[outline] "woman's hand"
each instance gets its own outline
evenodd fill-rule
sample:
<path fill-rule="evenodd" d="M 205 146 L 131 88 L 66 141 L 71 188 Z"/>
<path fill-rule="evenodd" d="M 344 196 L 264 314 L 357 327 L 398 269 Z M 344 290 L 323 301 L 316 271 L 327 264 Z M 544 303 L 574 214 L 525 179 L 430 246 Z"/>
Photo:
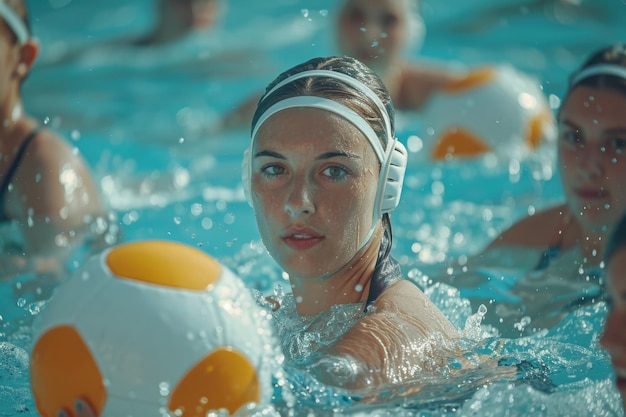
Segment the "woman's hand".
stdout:
<path fill-rule="evenodd" d="M 74 407 L 76 409 L 69 411 L 65 409 L 59 410 L 57 414 L 58 417 L 98 417 L 88 402 L 82 399 L 76 399 Z"/>

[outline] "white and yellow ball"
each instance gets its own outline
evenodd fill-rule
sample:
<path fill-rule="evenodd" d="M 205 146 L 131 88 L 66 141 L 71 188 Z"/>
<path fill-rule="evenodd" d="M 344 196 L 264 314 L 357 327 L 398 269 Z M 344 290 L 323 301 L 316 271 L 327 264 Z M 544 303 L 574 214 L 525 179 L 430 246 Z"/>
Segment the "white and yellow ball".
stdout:
<path fill-rule="evenodd" d="M 200 250 L 178 243 L 163 241 L 144 241 L 117 246 L 93 258 L 58 288 L 34 323 L 34 343 L 31 354 L 31 386 L 38 410 L 43 417 L 56 417 L 59 410 L 64 409 L 71 415 L 76 398 L 86 399 L 100 417 L 155 416 L 171 413 L 183 416 L 205 416 L 208 410 L 225 408 L 232 414 L 243 405 L 250 402 L 269 404 L 272 392 L 271 377 L 273 370 L 272 341 L 268 319 L 240 280 L 228 269 Z"/>
<path fill-rule="evenodd" d="M 452 158 L 474 157 L 490 152 L 503 157 L 519 157 L 529 155 L 541 142 L 553 140 L 556 136 L 556 124 L 546 97 L 536 80 L 508 65 L 483 68 L 471 71 L 466 77 L 448 84 L 439 92 L 433 95 L 423 111 L 424 130 L 422 134 L 424 148 L 432 160 L 444 160 Z"/>

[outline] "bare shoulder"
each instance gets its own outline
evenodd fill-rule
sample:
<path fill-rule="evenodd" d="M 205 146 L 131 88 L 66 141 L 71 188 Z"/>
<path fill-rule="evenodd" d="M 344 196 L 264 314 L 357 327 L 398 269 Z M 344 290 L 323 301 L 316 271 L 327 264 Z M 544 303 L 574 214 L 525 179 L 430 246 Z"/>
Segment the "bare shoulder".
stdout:
<path fill-rule="evenodd" d="M 446 84 L 452 82 L 457 81 L 464 76 L 464 73 L 454 71 L 451 69 L 444 66 L 425 63 L 411 63 L 413 64 L 408 64 L 403 67 L 403 73 L 407 82 L 410 81 L 416 83 L 434 84 L 434 87 L 440 88 Z"/>
<path fill-rule="evenodd" d="M 424 106 L 432 94 L 440 90 L 447 84 L 458 80 L 462 75 L 444 67 L 425 64 L 425 65 L 412 63 L 404 65 L 401 72 L 399 93 L 397 98 L 398 104 L 398 108 L 413 108 L 418 109 Z"/>
<path fill-rule="evenodd" d="M 452 338 L 457 337 L 457 331 L 441 311 L 416 284 L 409 280 L 405 279 L 395 283 L 389 288 L 376 300 L 375 305 L 378 311 L 382 313 L 391 312 L 401 318 L 415 324 L 418 328 L 428 329 L 432 332 L 440 332 Z"/>
<path fill-rule="evenodd" d="M 511 226 L 492 241 L 488 248 L 507 245 L 514 246 L 539 247 L 544 247 L 550 244 L 559 227 L 563 222 L 568 214 L 565 204 L 547 209 L 533 215 L 525 217 Z"/>
<path fill-rule="evenodd" d="M 36 138 L 29 144 L 28 150 L 28 154 L 37 159 L 52 161 L 60 157 L 64 159 L 73 159 L 77 157 L 78 153 L 73 146 L 55 132 L 47 129 L 43 129 L 39 131 L 38 130 Z"/>
<path fill-rule="evenodd" d="M 93 180 L 90 169 L 78 150 L 62 137 L 47 129 L 41 129 L 29 145 L 16 172 L 14 183 L 14 191 L 7 204 L 9 210 L 14 218 L 20 218 L 24 213 L 24 203 L 28 201 L 28 206 L 38 214 L 47 215 L 65 207 L 99 206 L 100 202 L 96 186 Z M 67 199 L 70 192 L 75 198 Z"/>
<path fill-rule="evenodd" d="M 24 163 L 20 165 L 20 170 L 24 173 L 29 174 L 46 173 L 57 173 L 65 170 L 69 170 L 83 179 L 82 183 L 86 186 L 90 186 L 91 174 L 87 164 L 79 150 L 68 141 L 51 130 L 45 129 L 41 129 L 37 134 L 36 138 L 29 144 Z M 52 175 L 48 175 L 46 179 L 42 176 L 41 181 L 57 179 Z"/>

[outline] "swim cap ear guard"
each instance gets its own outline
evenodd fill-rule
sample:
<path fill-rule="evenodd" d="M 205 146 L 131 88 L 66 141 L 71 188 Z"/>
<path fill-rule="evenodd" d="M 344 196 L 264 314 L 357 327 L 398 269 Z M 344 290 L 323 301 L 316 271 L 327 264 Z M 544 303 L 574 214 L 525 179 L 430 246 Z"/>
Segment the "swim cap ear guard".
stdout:
<path fill-rule="evenodd" d="M 380 196 L 379 207 L 380 216 L 394 210 L 399 204 L 402 191 L 404 178 L 408 160 L 408 155 L 405 146 L 395 138 L 393 142 L 393 149 L 387 160 L 387 164 L 386 174 L 383 176 L 383 167 L 381 167 L 381 175 L 378 182 L 383 186 L 379 186 L 379 192 Z"/>
<path fill-rule="evenodd" d="M 244 193 L 249 204 L 251 205 L 252 149 L 259 128 L 274 114 L 285 109 L 299 107 L 305 107 L 322 109 L 337 114 L 351 123 L 363 133 L 373 148 L 380 163 L 381 167 L 373 216 L 373 226 L 382 215 L 390 212 L 396 208 L 399 203 L 408 159 L 406 149 L 403 144 L 391 136 L 391 125 L 387 111 L 379 97 L 369 87 L 352 77 L 342 73 L 326 70 L 311 70 L 295 74 L 287 78 L 278 84 L 264 96 L 263 100 L 281 87 L 297 79 L 308 77 L 324 77 L 337 79 L 353 87 L 368 97 L 378 108 L 385 125 L 386 132 L 388 136 L 386 149 L 384 149 L 376 133 L 367 121 L 353 110 L 335 101 L 321 97 L 313 96 L 295 96 L 279 101 L 266 110 L 257 120 L 252 132 L 250 146 L 245 150 L 242 165 L 242 180 Z"/>

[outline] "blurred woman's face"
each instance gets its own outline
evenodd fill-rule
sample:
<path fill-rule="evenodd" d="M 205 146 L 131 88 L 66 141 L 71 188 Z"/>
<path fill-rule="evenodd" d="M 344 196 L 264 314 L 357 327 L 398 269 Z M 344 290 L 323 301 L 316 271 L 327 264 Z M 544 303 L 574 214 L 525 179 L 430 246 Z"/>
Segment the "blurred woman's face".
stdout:
<path fill-rule="evenodd" d="M 171 0 L 169 4 L 173 10 L 184 23 L 186 27 L 196 30 L 203 30 L 213 26 L 216 22 L 218 15 L 218 0 Z"/>
<path fill-rule="evenodd" d="M 626 187 L 623 182 L 626 176 L 626 95 L 612 90 L 578 86 L 573 89 L 563 104 L 559 117 L 559 131 L 558 150 L 560 175 L 569 208 L 583 226 L 589 230 L 604 234 L 606 230 L 610 230 L 626 209 Z"/>
<path fill-rule="evenodd" d="M 606 321 L 603 335 L 601 336 L 600 343 L 607 351 L 610 355 L 616 379 L 616 385 L 622 396 L 625 408 L 626 408 L 626 247 L 622 247 L 614 253 L 606 270 L 606 275 L 609 299 L 609 312 Z"/>
<path fill-rule="evenodd" d="M 390 64 L 394 63 L 399 56 L 407 40 L 408 34 L 408 12 L 405 0 L 346 0 L 344 6 L 339 15 L 337 32 L 338 36 L 338 48 L 342 54 L 354 57 L 378 72 L 384 72 Z"/>
<path fill-rule="evenodd" d="M 11 90 L 11 83 L 19 82 L 20 78 L 18 67 L 20 64 L 20 46 L 16 42 L 16 36 L 8 24 L 0 19 L 0 60 L 3 64 L 0 73 L 0 101 L 6 101 Z M 22 76 L 26 74 L 21 74 Z"/>

